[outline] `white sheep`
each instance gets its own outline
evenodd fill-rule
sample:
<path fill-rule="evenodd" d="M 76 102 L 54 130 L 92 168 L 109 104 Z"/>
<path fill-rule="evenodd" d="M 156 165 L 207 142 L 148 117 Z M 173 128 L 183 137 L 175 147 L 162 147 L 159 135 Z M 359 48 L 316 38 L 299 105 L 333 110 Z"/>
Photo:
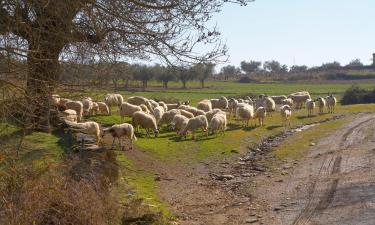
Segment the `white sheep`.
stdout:
<path fill-rule="evenodd" d="M 54 93 L 51 97 L 51 102 L 53 106 L 58 107 L 60 103 L 60 99 L 61 99 L 59 95 L 55 94 Z"/>
<path fill-rule="evenodd" d="M 150 114 L 151 113 L 147 106 L 143 104 L 138 105 L 140 106 L 143 112 Z"/>
<path fill-rule="evenodd" d="M 288 126 L 289 128 L 291 127 L 290 120 L 292 113 L 291 106 L 287 105 L 284 105 L 280 107 L 280 112 L 282 119 L 282 123 L 284 127 L 285 130 Z"/>
<path fill-rule="evenodd" d="M 313 115 L 315 106 L 315 102 L 311 99 L 308 99 L 306 102 L 306 106 L 308 113 L 308 115 L 309 117 Z"/>
<path fill-rule="evenodd" d="M 212 105 L 210 100 L 206 99 L 205 99 L 201 101 L 200 101 L 197 106 L 197 109 L 199 109 L 205 112 L 211 111 L 212 109 Z"/>
<path fill-rule="evenodd" d="M 91 112 L 92 115 L 97 115 L 98 114 L 100 110 L 99 106 L 97 102 L 92 102 L 93 104 Z"/>
<path fill-rule="evenodd" d="M 92 102 L 91 98 L 85 98 L 82 100 L 83 108 L 83 114 L 86 115 L 90 115 L 92 112 L 93 106 L 93 102 Z"/>
<path fill-rule="evenodd" d="M 288 98 L 286 99 L 285 99 L 281 101 L 281 105 L 289 105 L 291 108 L 293 105 L 293 99 L 289 98 Z"/>
<path fill-rule="evenodd" d="M 134 113 L 138 111 L 142 111 L 142 108 L 139 106 L 131 104 L 127 102 L 125 102 L 121 104 L 119 112 L 122 121 L 126 115 L 132 117 Z"/>
<path fill-rule="evenodd" d="M 252 105 L 250 105 L 243 103 L 239 103 L 238 105 L 237 103 L 236 114 L 236 118 L 241 121 L 242 125 L 243 126 L 248 127 L 248 124 L 251 118 L 252 119 L 254 116 L 254 109 Z M 245 124 L 246 122 L 246 126 Z"/>
<path fill-rule="evenodd" d="M 239 103 L 236 99 L 232 98 L 230 99 L 229 99 L 228 103 L 229 115 L 229 119 L 233 113 L 234 117 L 235 115 L 238 102 Z"/>
<path fill-rule="evenodd" d="M 332 95 L 330 95 L 326 97 L 326 101 L 328 110 L 328 113 L 334 113 L 335 111 L 335 107 L 337 103 L 337 99 Z"/>
<path fill-rule="evenodd" d="M 212 107 L 212 109 L 227 109 L 228 107 L 228 101 L 226 97 L 224 96 L 223 96 L 218 99 L 210 99 Z"/>
<path fill-rule="evenodd" d="M 155 107 L 154 110 L 153 114 L 155 118 L 157 123 L 159 122 L 165 112 L 163 107 L 158 105 L 158 106 Z"/>
<path fill-rule="evenodd" d="M 109 115 L 110 111 L 109 113 L 109 108 L 107 104 L 103 102 L 97 102 L 99 108 L 99 112 L 102 114 Z"/>
<path fill-rule="evenodd" d="M 275 101 L 270 97 L 265 96 L 260 100 L 263 101 L 263 106 L 266 110 L 266 112 L 267 116 L 271 116 L 272 118 L 272 112 L 275 111 L 276 105 Z"/>
<path fill-rule="evenodd" d="M 66 108 L 67 110 L 66 106 L 66 103 L 70 102 L 73 100 L 66 98 L 60 98 L 59 102 L 58 107 L 65 110 Z"/>
<path fill-rule="evenodd" d="M 320 97 L 317 98 L 317 99 L 319 111 L 320 114 L 323 114 L 324 112 L 324 107 L 326 106 L 326 102 L 324 98 Z"/>
<path fill-rule="evenodd" d="M 161 126 L 165 124 L 169 125 L 172 121 L 175 115 L 180 115 L 181 113 L 181 111 L 177 109 L 174 109 L 170 110 L 164 113 L 158 123 L 160 127 Z"/>
<path fill-rule="evenodd" d="M 259 126 L 264 126 L 264 121 L 266 117 L 266 109 L 264 107 L 261 107 L 257 108 L 257 109 L 254 114 L 254 119 L 258 119 L 259 123 Z"/>
<path fill-rule="evenodd" d="M 159 101 L 158 103 L 160 107 L 161 105 L 164 109 L 164 112 L 168 111 L 168 107 L 166 103 L 162 101 Z"/>
<path fill-rule="evenodd" d="M 167 109 L 167 111 L 169 111 L 173 109 L 177 109 L 181 104 L 180 101 L 179 103 L 167 104 L 166 103 Z"/>
<path fill-rule="evenodd" d="M 196 129 L 201 128 L 204 133 L 205 131 L 207 136 L 208 134 L 207 135 L 208 122 L 206 117 L 207 116 L 202 115 L 189 119 L 189 120 L 187 124 L 184 128 L 180 130 L 179 135 L 182 136 L 186 137 L 186 136 L 189 131 L 192 132 L 192 139 L 195 140 L 195 133 Z"/>
<path fill-rule="evenodd" d="M 275 103 L 280 105 L 281 103 L 282 105 L 282 101 L 288 98 L 286 97 L 288 96 L 282 95 L 278 96 L 271 96 L 271 97 L 275 102 Z"/>
<path fill-rule="evenodd" d="M 102 139 L 106 134 L 110 134 L 112 137 L 113 138 L 112 147 L 113 149 L 115 142 L 115 141 L 117 137 L 120 147 L 121 148 L 122 148 L 121 139 L 122 137 L 126 137 L 130 142 L 130 149 L 132 149 L 133 144 L 133 140 L 136 141 L 137 139 L 134 133 L 134 129 L 132 125 L 128 123 L 125 123 L 121 124 L 113 125 L 112 127 L 103 129 L 102 135 Z"/>
<path fill-rule="evenodd" d="M 227 125 L 227 121 L 226 114 L 224 113 L 218 113 L 214 115 L 210 122 L 209 121 L 208 132 L 209 132 L 213 134 L 217 131 L 221 132 L 224 136 Z"/>
<path fill-rule="evenodd" d="M 150 112 L 153 112 L 153 108 L 150 102 L 151 101 L 146 98 L 142 96 L 132 96 L 127 99 L 127 102 L 134 105 L 138 105 L 138 106 L 142 104 L 146 106 Z"/>
<path fill-rule="evenodd" d="M 287 97 L 292 99 L 295 105 L 294 109 L 301 109 L 304 103 L 309 99 L 311 99 L 311 98 L 310 94 L 306 91 L 302 92 L 298 92 L 290 94 L 290 95 Z"/>
<path fill-rule="evenodd" d="M 194 114 L 188 111 L 181 109 L 180 108 L 181 115 L 183 115 L 188 118 L 189 118 L 189 119 L 194 117 Z"/>
<path fill-rule="evenodd" d="M 171 123 L 170 123 L 172 130 L 177 130 L 177 133 L 183 128 L 186 126 L 189 120 L 189 118 L 188 118 L 183 115 L 182 115 L 176 114 L 178 115 L 175 115 Z"/>
<path fill-rule="evenodd" d="M 78 101 L 70 101 L 65 104 L 66 105 L 66 109 L 72 109 L 76 111 L 77 113 L 77 117 L 78 121 L 81 121 L 83 117 L 83 106 L 82 102 Z"/>
<path fill-rule="evenodd" d="M 72 130 L 84 133 L 89 135 L 93 135 L 97 138 L 96 139 L 98 145 L 100 141 L 100 127 L 98 123 L 91 121 L 80 123 L 71 122 L 66 120 L 65 121 L 65 122 Z"/>
<path fill-rule="evenodd" d="M 134 113 L 132 117 L 132 124 L 134 127 L 134 128 L 138 130 L 138 126 L 140 126 L 146 130 L 146 133 L 149 138 L 149 133 L 151 129 L 154 133 L 155 137 L 157 137 L 159 132 L 155 117 L 142 111 L 138 111 Z"/>
<path fill-rule="evenodd" d="M 153 110 L 155 107 L 159 106 L 159 103 L 153 100 L 154 99 L 149 99 L 149 103 L 150 103 Z"/>
<path fill-rule="evenodd" d="M 61 119 L 67 120 L 71 122 L 77 122 L 77 112 L 75 110 L 71 109 L 66 109 L 68 110 L 65 110 L 61 112 L 59 112 L 59 117 L 60 115 Z"/>
<path fill-rule="evenodd" d="M 214 116 L 215 115 L 218 113 L 221 113 L 226 114 L 226 113 L 219 109 L 214 109 L 210 111 L 205 113 L 205 115 L 209 123 L 210 123 L 211 120 Z"/>
<path fill-rule="evenodd" d="M 193 114 L 194 116 L 205 115 L 205 111 L 198 109 L 195 107 L 189 106 L 189 107 L 185 109 L 187 111 Z"/>
<path fill-rule="evenodd" d="M 112 113 L 111 108 L 112 106 L 116 106 L 120 107 L 123 102 L 124 102 L 123 96 L 120 94 L 108 94 L 104 97 L 104 101 L 109 108 L 109 114 L 111 115 Z"/>

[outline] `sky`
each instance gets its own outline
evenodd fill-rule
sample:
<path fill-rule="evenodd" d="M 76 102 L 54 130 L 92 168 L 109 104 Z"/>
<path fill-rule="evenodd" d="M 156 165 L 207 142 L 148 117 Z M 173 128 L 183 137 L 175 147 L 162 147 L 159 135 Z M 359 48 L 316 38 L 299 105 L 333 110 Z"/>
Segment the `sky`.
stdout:
<path fill-rule="evenodd" d="M 222 35 L 222 39 L 228 46 L 230 55 L 228 64 L 239 66 L 240 62 L 244 60 L 248 61 L 253 60 L 261 61 L 276 60 L 289 66 L 296 65 L 318 66 L 325 62 L 337 61 L 344 65 L 357 57 L 365 64 L 372 64 L 372 53 L 375 53 L 375 0 L 257 0 L 244 7 L 233 4 L 226 4 L 222 11 L 214 16 L 212 22 L 216 23 Z"/>

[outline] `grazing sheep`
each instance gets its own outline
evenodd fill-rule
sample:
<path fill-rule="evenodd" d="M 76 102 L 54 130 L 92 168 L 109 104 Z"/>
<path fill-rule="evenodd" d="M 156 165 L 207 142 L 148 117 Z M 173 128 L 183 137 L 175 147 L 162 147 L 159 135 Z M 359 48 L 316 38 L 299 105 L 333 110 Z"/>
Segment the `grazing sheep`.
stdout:
<path fill-rule="evenodd" d="M 67 109 L 66 104 L 67 103 L 73 101 L 70 99 L 64 98 L 60 98 L 58 106 L 59 110 L 63 111 L 63 110 Z"/>
<path fill-rule="evenodd" d="M 109 115 L 110 111 L 109 113 L 109 108 L 106 103 L 102 102 L 97 102 L 99 108 L 99 112 L 102 114 Z"/>
<path fill-rule="evenodd" d="M 271 97 L 275 102 L 275 103 L 280 105 L 281 103 L 282 105 L 282 101 L 288 98 L 286 97 L 288 96 L 282 95 L 278 96 L 271 96 Z"/>
<path fill-rule="evenodd" d="M 123 96 L 119 94 L 107 94 L 104 99 L 105 104 L 109 107 L 109 114 L 111 115 L 112 113 L 111 108 L 112 106 L 116 106 L 120 107 L 121 105 L 124 101 Z"/>
<path fill-rule="evenodd" d="M 200 110 L 195 107 L 189 106 L 189 107 L 185 109 L 187 111 L 193 114 L 194 116 L 205 115 L 205 112 L 202 110 Z"/>
<path fill-rule="evenodd" d="M 131 104 L 140 106 L 142 104 L 146 106 L 150 112 L 153 112 L 153 108 L 150 102 L 151 101 L 146 98 L 141 96 L 132 96 L 127 99 L 127 102 Z"/>
<path fill-rule="evenodd" d="M 264 126 L 264 121 L 266 117 L 266 109 L 264 107 L 261 107 L 257 108 L 257 109 L 254 114 L 254 119 L 258 119 L 259 123 L 259 126 Z"/>
<path fill-rule="evenodd" d="M 158 123 L 160 127 L 161 126 L 165 124 L 169 125 L 172 121 L 175 115 L 181 115 L 181 114 L 180 110 L 176 109 L 171 109 L 173 110 L 170 110 L 164 113 Z"/>
<path fill-rule="evenodd" d="M 176 108 L 178 109 L 187 110 L 187 109 L 191 107 L 192 106 L 186 105 L 181 105 Z"/>
<path fill-rule="evenodd" d="M 265 96 L 261 99 L 263 102 L 263 106 L 266 110 L 266 112 L 267 116 L 271 116 L 272 118 L 272 112 L 276 110 L 275 109 L 276 105 L 274 100 L 270 97 Z"/>
<path fill-rule="evenodd" d="M 157 137 L 159 132 L 157 124 L 155 119 L 154 116 L 153 116 L 142 111 L 138 111 L 134 113 L 132 117 L 132 124 L 134 127 L 134 128 L 138 130 L 138 126 L 140 126 L 146 130 L 146 133 L 149 138 L 149 133 L 151 129 L 154 133 L 155 137 Z"/>
<path fill-rule="evenodd" d="M 291 127 L 290 120 L 292 113 L 291 108 L 292 107 L 288 105 L 284 105 L 280 107 L 280 112 L 282 119 L 282 123 L 284 127 L 285 130 L 288 126 L 289 128 Z"/>
<path fill-rule="evenodd" d="M 159 123 L 160 120 L 165 112 L 163 107 L 162 106 L 158 106 L 154 108 L 154 110 L 153 114 L 155 118 L 157 123 Z"/>
<path fill-rule="evenodd" d="M 195 133 L 196 129 L 201 128 L 202 130 L 202 131 L 206 132 L 206 136 L 207 134 L 208 122 L 206 116 L 202 115 L 196 117 L 189 119 L 189 120 L 187 124 L 179 133 L 179 135 L 185 137 L 185 139 L 187 134 L 190 130 L 192 133 L 192 139 L 195 140 Z"/>
<path fill-rule="evenodd" d="M 121 149 L 122 148 L 121 139 L 122 137 L 126 137 L 130 142 L 130 149 L 132 149 L 133 144 L 133 140 L 136 141 L 137 139 L 134 133 L 134 129 L 132 125 L 127 123 L 122 123 L 124 124 L 113 125 L 112 127 L 103 129 L 102 135 L 102 139 L 106 134 L 110 134 L 113 138 L 112 146 L 111 148 L 113 149 L 115 142 L 116 138 L 117 138 Z"/>
<path fill-rule="evenodd" d="M 121 104 L 119 112 L 120 114 L 121 120 L 123 120 L 125 116 L 129 116 L 132 117 L 134 113 L 138 111 L 142 111 L 142 108 L 139 106 L 131 104 L 127 102 L 125 102 Z"/>
<path fill-rule="evenodd" d="M 172 130 L 177 130 L 177 133 L 184 127 L 186 126 L 189 120 L 189 118 L 188 118 L 183 115 L 182 115 L 176 114 L 178 115 L 175 115 L 171 123 L 170 123 Z"/>
<path fill-rule="evenodd" d="M 328 113 L 334 113 L 335 111 L 335 107 L 337 103 L 337 99 L 332 95 L 328 95 L 326 98 L 327 107 L 328 109 Z"/>
<path fill-rule="evenodd" d="M 197 106 L 197 109 L 199 109 L 205 112 L 211 111 L 212 109 L 212 105 L 210 100 L 206 99 L 205 99 L 201 101 L 200 101 Z"/>
<path fill-rule="evenodd" d="M 227 122 L 226 115 L 222 113 L 219 113 L 215 114 L 210 122 L 209 121 L 208 132 L 210 132 L 212 134 L 216 133 L 216 131 L 218 131 L 222 133 L 224 136 L 226 130 Z"/>
<path fill-rule="evenodd" d="M 230 99 L 229 99 L 228 103 L 229 115 L 229 119 L 233 113 L 234 117 L 235 115 L 238 102 L 239 103 L 236 99 L 232 98 Z"/>
<path fill-rule="evenodd" d="M 293 100 L 290 98 L 286 98 L 288 99 L 285 99 L 281 101 L 281 105 L 289 105 L 291 108 L 293 105 Z"/>
<path fill-rule="evenodd" d="M 142 104 L 138 105 L 140 106 L 143 112 L 150 114 L 150 111 L 146 105 Z"/>
<path fill-rule="evenodd" d="M 236 100 L 239 102 L 237 103 L 245 103 L 245 100 L 240 98 Z"/>
<path fill-rule="evenodd" d="M 311 97 L 309 93 L 307 92 L 297 92 L 289 95 L 288 98 L 291 98 L 293 101 L 295 105 L 294 109 L 300 109 L 302 108 L 304 103 L 309 99 L 311 99 Z"/>
<path fill-rule="evenodd" d="M 97 102 L 92 102 L 93 104 L 91 114 L 93 115 L 97 115 L 99 112 L 100 111 L 99 106 Z"/>
<path fill-rule="evenodd" d="M 315 102 L 311 99 L 308 99 L 306 102 L 306 106 L 308 113 L 308 115 L 309 117 L 313 115 L 315 106 Z"/>
<path fill-rule="evenodd" d="M 181 109 L 180 108 L 181 115 L 183 115 L 189 119 L 194 117 L 194 114 L 188 111 Z"/>
<path fill-rule="evenodd" d="M 65 110 L 61 112 L 59 112 L 59 117 L 60 115 L 61 119 L 66 120 L 72 122 L 77 122 L 77 112 L 75 110 L 71 109 L 66 109 L 68 110 Z"/>
<path fill-rule="evenodd" d="M 212 109 L 227 109 L 228 107 L 228 101 L 226 97 L 224 96 L 223 96 L 218 99 L 210 99 L 212 107 Z"/>
<path fill-rule="evenodd" d="M 91 121 L 80 123 L 72 122 L 65 120 L 65 122 L 69 127 L 71 129 L 75 131 L 81 132 L 90 135 L 95 135 L 97 143 L 98 145 L 100 141 L 100 127 L 98 123 Z"/>
<path fill-rule="evenodd" d="M 54 93 L 51 97 L 51 102 L 54 107 L 58 107 L 60 103 L 60 99 L 61 99 L 59 95 L 55 94 Z"/>
<path fill-rule="evenodd" d="M 168 107 L 166 103 L 162 101 L 159 101 L 158 103 L 160 107 L 161 105 L 164 109 L 164 112 L 168 111 Z"/>
<path fill-rule="evenodd" d="M 86 115 L 90 115 L 92 112 L 93 106 L 93 102 L 92 102 L 91 98 L 85 98 L 82 100 L 83 108 L 83 114 Z"/>
<path fill-rule="evenodd" d="M 155 107 L 159 106 L 159 103 L 153 100 L 154 99 L 149 99 L 149 101 L 153 110 Z"/>
<path fill-rule="evenodd" d="M 221 113 L 225 115 L 226 113 L 219 109 L 214 109 L 210 111 L 205 113 L 207 119 L 210 124 L 211 119 L 215 116 L 213 115 L 216 115 L 217 113 Z"/>
<path fill-rule="evenodd" d="M 248 127 L 249 122 L 254 116 L 254 110 L 253 106 L 244 103 L 240 103 L 237 105 L 236 112 L 236 118 L 241 121 L 242 125 L 243 126 Z M 246 126 L 245 124 L 246 122 Z"/>
<path fill-rule="evenodd" d="M 173 109 L 177 109 L 181 104 L 180 102 L 178 103 L 170 104 L 166 104 L 167 106 L 167 111 L 169 111 Z"/>
<path fill-rule="evenodd" d="M 72 109 L 76 111 L 77 113 L 77 118 L 79 122 L 82 120 L 83 114 L 83 106 L 82 102 L 78 101 L 70 101 L 65 104 L 66 105 L 66 109 Z"/>
<path fill-rule="evenodd" d="M 324 98 L 320 97 L 319 96 L 317 100 L 319 109 L 319 114 L 323 114 L 324 112 L 324 107 L 326 106 L 326 102 Z"/>

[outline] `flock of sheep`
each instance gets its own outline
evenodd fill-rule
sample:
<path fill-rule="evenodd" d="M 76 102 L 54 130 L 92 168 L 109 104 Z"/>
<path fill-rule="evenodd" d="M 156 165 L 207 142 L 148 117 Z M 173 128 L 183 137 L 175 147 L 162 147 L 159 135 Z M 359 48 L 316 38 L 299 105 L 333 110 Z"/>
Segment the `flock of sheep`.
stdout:
<path fill-rule="evenodd" d="M 59 116 L 70 128 L 91 135 L 95 135 L 97 143 L 107 134 L 113 137 L 112 148 L 117 138 L 121 147 L 121 138 L 126 137 L 130 142 L 131 147 L 132 143 L 136 139 L 135 132 L 139 132 L 140 127 L 145 129 L 148 138 L 152 132 L 157 138 L 160 127 L 167 126 L 171 129 L 177 131 L 178 136 L 185 137 L 191 132 L 194 140 L 196 130 L 201 129 L 206 135 L 211 134 L 220 133 L 224 134 L 227 127 L 227 120 L 233 117 L 241 123 L 243 127 L 249 126 L 249 121 L 252 119 L 259 122 L 259 126 L 263 126 L 266 117 L 271 116 L 276 109 L 276 105 L 280 105 L 280 112 L 284 128 L 290 127 L 290 119 L 292 114 L 292 110 L 299 110 L 305 106 L 310 117 L 313 113 L 314 109 L 317 105 L 319 109 L 319 113 L 323 113 L 324 108 L 327 107 L 329 113 L 334 113 L 335 107 L 337 101 L 335 97 L 331 94 L 324 98 L 320 97 L 313 101 L 307 91 L 291 93 L 290 95 L 273 96 L 261 95 L 256 99 L 248 97 L 242 99 L 230 98 L 229 100 L 223 96 L 217 99 L 205 99 L 199 102 L 196 107 L 190 105 L 190 102 L 168 104 L 162 101 L 157 101 L 140 96 L 129 97 L 126 102 L 121 94 L 107 94 L 104 99 L 104 102 L 95 102 L 89 97 L 84 98 L 81 102 L 63 98 L 57 95 L 52 95 L 52 102 L 55 107 L 59 109 Z M 101 129 L 98 123 L 91 121 L 82 122 L 83 116 L 96 114 L 111 115 L 113 107 L 118 107 L 121 120 L 126 116 L 133 118 L 131 124 L 127 123 L 117 124 L 109 128 Z"/>

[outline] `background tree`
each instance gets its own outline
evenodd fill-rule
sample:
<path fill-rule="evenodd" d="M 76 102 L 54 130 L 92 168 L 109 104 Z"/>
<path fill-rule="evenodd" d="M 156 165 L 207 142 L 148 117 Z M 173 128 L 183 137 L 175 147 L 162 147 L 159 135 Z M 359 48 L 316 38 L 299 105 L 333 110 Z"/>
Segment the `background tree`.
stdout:
<path fill-rule="evenodd" d="M 259 70 L 262 63 L 258 61 L 249 61 L 251 62 L 242 61 L 240 65 L 242 72 L 243 70 L 246 74 L 251 75 L 253 73 L 258 71 Z"/>
<path fill-rule="evenodd" d="M 291 67 L 290 70 L 291 73 L 302 73 L 307 71 L 308 69 L 309 68 L 305 65 L 300 65 L 302 66 L 296 65 L 295 65 Z"/>
<path fill-rule="evenodd" d="M 170 66 L 167 67 L 163 67 L 159 70 L 155 76 L 158 81 L 162 82 L 163 86 L 164 89 L 168 89 L 168 84 L 169 82 L 175 80 L 177 77 L 176 73 L 177 75 L 176 69 Z"/>
<path fill-rule="evenodd" d="M 206 87 L 205 86 L 204 83 L 206 79 L 213 76 L 215 64 L 209 63 L 197 63 L 192 69 L 195 75 L 194 77 L 195 77 L 200 81 L 201 87 L 202 88 Z"/>
<path fill-rule="evenodd" d="M 143 65 L 135 64 L 134 66 L 133 64 L 134 75 L 134 79 L 135 79 L 142 82 L 142 87 L 144 91 L 146 89 L 148 85 L 148 81 L 152 79 L 154 75 L 154 72 L 152 67 L 148 67 L 147 65 Z"/>
<path fill-rule="evenodd" d="M 341 64 L 339 62 L 335 61 L 333 62 L 325 63 L 324 62 L 320 68 L 322 70 L 336 70 L 341 69 Z"/>
<path fill-rule="evenodd" d="M 273 61 L 268 61 L 264 62 L 263 66 L 264 70 L 269 71 L 267 72 L 274 73 L 272 74 L 283 72 L 281 71 L 286 69 L 287 68 L 282 68 L 282 66 L 278 61 L 272 60 Z"/>
<path fill-rule="evenodd" d="M 180 67 L 180 68 L 176 70 L 178 77 L 181 82 L 183 86 L 181 87 L 184 89 L 186 89 L 186 85 L 189 80 L 193 80 L 194 78 L 194 72 L 192 67 Z"/>
<path fill-rule="evenodd" d="M 0 49 L 27 61 L 27 74 L 26 91 L 31 113 L 27 124 L 44 129 L 49 129 L 49 100 L 58 79 L 60 59 L 69 60 L 74 60 L 78 58 L 89 59 L 97 59 L 99 55 L 115 51 L 119 56 L 146 59 L 153 53 L 168 63 L 189 62 L 195 62 L 217 60 L 227 52 L 225 46 L 219 44 L 219 33 L 206 25 L 212 14 L 220 10 L 226 0 L 188 0 L 184 1 L 168 0 L 159 1 L 137 0 L 124 1 L 120 0 L 105 1 L 93 0 L 40 0 L 36 1 L 26 0 L 2 0 L 0 4 Z M 195 49 L 203 45 L 212 44 L 213 48 L 205 54 L 195 54 Z M 248 0 L 234 0 L 230 2 L 246 4 Z"/>
<path fill-rule="evenodd" d="M 346 65 L 346 67 L 351 68 L 360 68 L 364 66 L 360 59 L 355 59 L 351 61 Z"/>
<path fill-rule="evenodd" d="M 222 67 L 220 72 L 220 76 L 223 76 L 225 81 L 229 79 L 229 77 L 234 77 L 238 75 L 239 73 L 240 75 L 240 69 L 235 67 L 236 66 L 230 65 Z"/>

